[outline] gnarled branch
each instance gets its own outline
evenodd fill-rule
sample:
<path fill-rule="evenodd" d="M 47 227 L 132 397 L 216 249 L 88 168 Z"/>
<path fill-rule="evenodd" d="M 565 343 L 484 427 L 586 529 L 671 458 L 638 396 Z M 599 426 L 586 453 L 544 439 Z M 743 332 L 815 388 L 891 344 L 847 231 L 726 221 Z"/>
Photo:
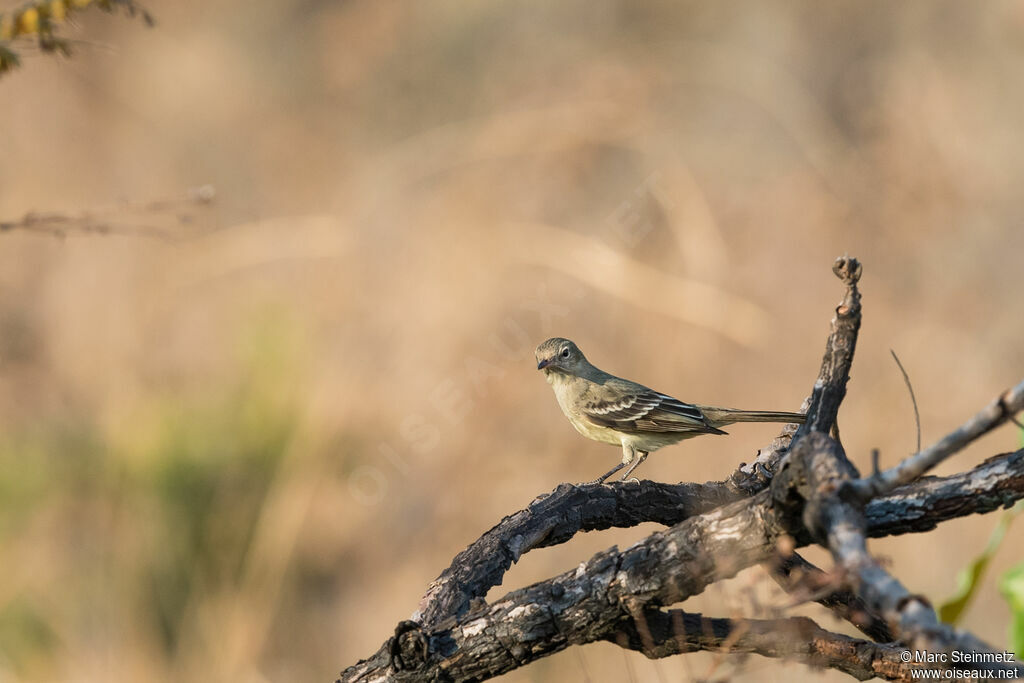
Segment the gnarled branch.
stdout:
<path fill-rule="evenodd" d="M 759 653 L 834 668 L 860 678 L 875 676 L 905 681 L 910 672 L 899 657 L 905 649 L 876 642 L 902 638 L 915 647 L 937 652 L 968 651 L 996 653 L 975 638 L 939 623 L 927 602 L 909 592 L 866 552 L 866 537 L 925 531 L 948 519 L 1007 506 L 1024 497 L 1024 451 L 996 456 L 967 472 L 946 478 L 921 478 L 920 457 L 896 476 L 859 477 L 836 438 L 836 419 L 849 375 L 860 322 L 859 262 L 844 256 L 834 268 L 847 290 L 834 318 L 819 376 L 806 403 L 807 423 L 788 429 L 750 465 L 742 465 L 728 481 L 700 484 L 563 485 L 505 519 L 459 555 L 426 592 L 414 620 L 400 623 L 394 634 L 374 655 L 343 671 L 342 681 L 476 681 L 496 676 L 573 645 L 608 640 L 652 656 L 666 656 L 696 648 Z M 698 594 L 710 585 L 757 563 L 766 563 L 781 585 L 798 600 L 816 600 L 861 629 L 874 643 L 829 633 L 809 620 L 710 619 L 664 608 Z M 519 557 L 532 549 L 565 542 L 580 531 L 629 526 L 652 520 L 668 526 L 622 552 L 612 547 L 565 573 L 512 592 L 488 606 L 482 599 Z M 830 549 L 836 567 L 823 573 L 792 552 L 813 542 Z M 980 434 L 1011 414 L 1020 393 L 1017 388 L 1001 398 L 1001 413 Z M 971 665 L 994 672 L 1024 673 L 1014 662 Z M 942 448 L 963 446 L 962 439 Z"/>
<path fill-rule="evenodd" d="M 808 617 L 796 617 L 765 620 L 747 619 L 710 618 L 677 610 L 645 610 L 638 619 L 626 621 L 608 640 L 626 648 L 639 651 L 649 658 L 660 658 L 699 650 L 737 654 L 751 653 L 763 656 L 796 660 L 813 667 L 837 669 L 862 681 L 879 676 L 888 680 L 910 680 L 910 665 L 899 659 L 905 648 L 890 644 L 881 644 L 853 638 L 825 630 Z"/>

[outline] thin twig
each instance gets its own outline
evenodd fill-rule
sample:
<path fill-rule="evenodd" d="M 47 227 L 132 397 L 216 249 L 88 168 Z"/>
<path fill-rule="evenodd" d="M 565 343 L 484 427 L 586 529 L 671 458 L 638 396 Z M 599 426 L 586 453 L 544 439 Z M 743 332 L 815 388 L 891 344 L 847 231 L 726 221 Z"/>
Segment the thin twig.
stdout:
<path fill-rule="evenodd" d="M 20 219 L 0 222 L 0 233 L 17 230 L 48 234 L 63 238 L 72 233 L 109 235 L 113 234 L 157 239 L 162 241 L 173 242 L 179 239 L 179 233 L 169 228 L 152 224 L 147 220 L 137 219 L 139 213 L 167 217 L 173 216 L 174 225 L 191 223 L 194 219 L 193 208 L 208 205 L 216 198 L 213 186 L 205 185 L 190 189 L 185 195 L 146 202 L 128 202 L 94 208 L 73 213 L 51 212 L 28 212 Z"/>
<path fill-rule="evenodd" d="M 890 349 L 891 354 L 901 372 L 912 402 L 914 413 L 916 429 L 916 436 L 917 434 L 915 453 L 920 451 L 921 447 L 921 427 L 918 406 L 913 388 L 908 374 L 894 350 Z"/>

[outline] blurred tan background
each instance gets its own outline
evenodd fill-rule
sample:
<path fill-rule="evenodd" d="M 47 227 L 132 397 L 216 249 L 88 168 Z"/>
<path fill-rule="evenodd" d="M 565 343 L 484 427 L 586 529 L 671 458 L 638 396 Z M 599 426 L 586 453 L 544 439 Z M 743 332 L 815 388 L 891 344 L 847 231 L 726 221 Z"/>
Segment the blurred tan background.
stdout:
<path fill-rule="evenodd" d="M 23 67 L 0 81 L 0 220 L 16 220 L 31 210 L 77 214 L 118 229 L 108 234 L 10 230 L 0 241 L 0 681 L 325 681 L 378 647 L 455 554 L 501 518 L 561 482 L 593 479 L 617 461 L 617 450 L 579 438 L 564 419 L 532 361 L 532 347 L 550 335 L 570 336 L 600 366 L 688 400 L 751 409 L 795 409 L 811 389 L 840 287 L 829 268 L 847 251 L 864 261 L 864 325 L 841 423 L 845 446 L 863 469 L 874 446 L 889 465 L 914 449 L 914 414 L 889 348 L 898 351 L 917 389 L 926 444 L 955 427 L 1024 374 L 1022 298 L 1024 130 L 1024 7 L 1020 3 L 886 2 L 491 2 L 151 1 L 156 26 L 90 11 L 64 34 L 79 41 L 70 61 L 26 52 Z M 510 681 L 846 680 L 791 664 L 699 654 L 657 662 L 600 643 L 561 653 L 502 678 Z M 931 533 L 873 543 L 909 587 L 939 602 L 953 593 L 956 572 L 982 549 L 998 515 L 954 521 Z M 659 452 L 639 472 L 663 481 L 721 479 L 775 435 L 773 425 L 738 425 L 729 437 L 701 439 Z M 566 545 L 526 555 L 491 597 L 565 570 L 611 544 L 629 545 L 654 526 L 582 535 Z M 1008 613 L 994 578 L 1021 559 L 1024 523 L 1011 531 L 963 624 L 999 648 L 1007 644 Z M 785 603 L 756 568 L 684 605 L 712 616 L 758 615 Z M 1020 434 L 1005 427 L 942 467 L 947 474 L 1019 446 Z M 218 190 L 212 206 L 144 206 L 206 184 Z M 807 608 L 824 626 L 846 630 L 818 609 Z"/>

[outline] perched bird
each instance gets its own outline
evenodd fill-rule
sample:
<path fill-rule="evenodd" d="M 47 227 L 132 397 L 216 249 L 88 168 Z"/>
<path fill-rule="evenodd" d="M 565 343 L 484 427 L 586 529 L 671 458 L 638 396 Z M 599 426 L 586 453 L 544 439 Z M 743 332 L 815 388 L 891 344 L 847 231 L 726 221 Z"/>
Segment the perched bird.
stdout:
<path fill-rule="evenodd" d="M 662 447 L 703 434 L 726 434 L 719 427 L 739 422 L 804 423 L 806 416 L 802 413 L 767 411 L 750 411 L 688 404 L 640 384 L 606 373 L 590 363 L 574 342 L 563 338 L 550 338 L 536 348 L 537 369 L 543 371 L 563 412 L 578 432 L 592 440 L 622 446 L 622 462 L 592 483 L 600 483 L 622 468 L 629 467 L 620 480 L 625 481 L 650 453 Z"/>

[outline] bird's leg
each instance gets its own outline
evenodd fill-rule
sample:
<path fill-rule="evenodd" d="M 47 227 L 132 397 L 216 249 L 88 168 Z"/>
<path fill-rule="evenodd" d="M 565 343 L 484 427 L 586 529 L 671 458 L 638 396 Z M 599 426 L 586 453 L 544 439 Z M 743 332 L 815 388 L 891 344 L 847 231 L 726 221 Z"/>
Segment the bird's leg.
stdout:
<path fill-rule="evenodd" d="M 648 455 L 648 452 L 638 451 L 638 457 L 635 458 L 630 466 L 622 476 L 621 481 L 625 482 L 629 477 L 629 476 L 639 465 L 645 461 Z M 639 485 L 639 480 L 633 477 L 632 481 L 636 481 Z"/>
<path fill-rule="evenodd" d="M 627 462 L 622 462 L 606 473 L 597 479 L 589 482 L 584 483 L 587 485 L 600 484 L 604 482 L 607 478 L 621 469 L 626 466 Z"/>
<path fill-rule="evenodd" d="M 586 483 L 589 484 L 598 484 L 602 483 L 609 477 L 624 467 L 635 462 L 637 453 L 634 448 L 626 443 L 623 443 L 622 448 L 623 455 L 621 463 L 596 480 Z M 628 470 L 631 471 L 635 465 Z"/>

